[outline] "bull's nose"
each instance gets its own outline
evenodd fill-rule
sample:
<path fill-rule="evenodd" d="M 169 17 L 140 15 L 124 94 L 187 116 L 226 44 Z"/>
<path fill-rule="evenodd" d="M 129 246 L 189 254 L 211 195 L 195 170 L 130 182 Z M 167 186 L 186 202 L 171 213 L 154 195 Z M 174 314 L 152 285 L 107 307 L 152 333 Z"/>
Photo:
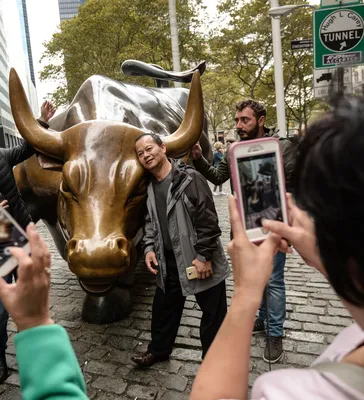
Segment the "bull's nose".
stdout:
<path fill-rule="evenodd" d="M 82 278 L 88 278 L 99 277 L 101 278 L 115 276 L 121 273 L 123 268 L 127 267 L 129 263 L 129 244 L 127 239 L 122 236 L 112 238 L 107 238 L 103 240 L 85 239 L 71 239 L 67 244 L 68 260 L 72 271 L 78 276 Z"/>

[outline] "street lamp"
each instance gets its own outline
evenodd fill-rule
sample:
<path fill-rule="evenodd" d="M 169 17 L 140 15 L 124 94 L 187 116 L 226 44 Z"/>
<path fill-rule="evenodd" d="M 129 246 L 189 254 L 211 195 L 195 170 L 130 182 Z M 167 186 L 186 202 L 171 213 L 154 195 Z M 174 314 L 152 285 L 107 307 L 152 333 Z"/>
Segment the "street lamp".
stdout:
<path fill-rule="evenodd" d="M 271 7 L 268 14 L 271 16 L 272 26 L 273 55 L 274 61 L 274 71 L 275 83 L 276 101 L 277 123 L 280 136 L 286 136 L 286 117 L 285 112 L 284 89 L 283 71 L 282 50 L 281 39 L 280 18 L 291 13 L 293 11 L 299 8 L 308 7 L 316 9 L 316 7 L 309 4 L 291 5 L 279 6 L 278 0 L 270 0 Z"/>

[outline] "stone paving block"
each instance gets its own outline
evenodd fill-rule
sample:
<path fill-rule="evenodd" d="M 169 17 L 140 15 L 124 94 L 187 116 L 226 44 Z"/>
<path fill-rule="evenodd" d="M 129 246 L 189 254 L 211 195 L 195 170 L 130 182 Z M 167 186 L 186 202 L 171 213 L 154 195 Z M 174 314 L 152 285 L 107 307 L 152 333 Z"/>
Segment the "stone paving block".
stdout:
<path fill-rule="evenodd" d="M 324 333 L 331 333 L 336 334 L 341 332 L 343 328 L 342 327 L 332 326 L 333 325 L 320 324 L 304 323 L 304 330 L 307 331 L 317 332 Z"/>
<path fill-rule="evenodd" d="M 296 312 L 301 313 L 310 314 L 321 315 L 325 315 L 325 309 L 321 307 L 305 306 L 297 306 L 296 308 Z"/>
<path fill-rule="evenodd" d="M 105 362 L 100 362 L 91 360 L 91 361 L 86 364 L 83 368 L 83 372 L 91 373 L 108 376 L 113 376 L 113 374 L 117 368 L 117 365 Z"/>
<path fill-rule="evenodd" d="M 318 357 L 312 355 L 304 354 L 286 353 L 285 358 L 286 356 L 286 361 L 288 364 L 292 364 L 298 366 L 303 366 L 307 367 L 311 365 L 316 359 Z"/>
<path fill-rule="evenodd" d="M 302 322 L 318 322 L 318 316 L 310 314 L 292 313 L 289 316 L 290 319 Z"/>
<path fill-rule="evenodd" d="M 305 298 L 289 296 L 287 296 L 286 299 L 286 303 L 296 304 L 301 305 L 307 305 L 308 300 Z"/>
<path fill-rule="evenodd" d="M 332 317 L 320 316 L 318 321 L 324 324 L 327 324 L 341 326 L 345 326 L 343 327 L 350 326 L 353 322 L 354 321 L 350 318 Z"/>
<path fill-rule="evenodd" d="M 324 343 L 325 339 L 325 336 L 321 334 L 310 333 L 306 332 L 300 332 L 292 331 L 287 333 L 287 337 L 294 340 L 309 342 Z"/>
<path fill-rule="evenodd" d="M 116 379 L 108 377 L 99 377 L 90 385 L 96 389 L 100 389 L 104 391 L 114 393 L 118 395 L 122 394 L 125 390 L 127 386 L 127 383 L 120 379 Z"/>
<path fill-rule="evenodd" d="M 200 340 L 195 339 L 191 338 L 185 338 L 177 337 L 175 342 L 176 346 L 178 346 L 195 347 L 200 348 L 201 346 L 201 344 Z"/>
<path fill-rule="evenodd" d="M 109 346 L 119 350 L 130 350 L 134 349 L 137 345 L 138 341 L 133 338 L 127 337 L 121 337 L 113 335 L 111 335 L 106 337 L 106 342 Z"/>
<path fill-rule="evenodd" d="M 325 350 L 327 346 L 322 344 L 316 343 L 299 343 L 297 346 L 297 353 L 302 353 L 316 355 L 318 356 L 319 355 Z"/>
<path fill-rule="evenodd" d="M 7 378 L 5 382 L 10 385 L 16 386 L 18 387 L 20 386 L 20 382 L 19 375 L 17 373 L 13 373 L 15 374 L 12 374 Z"/>
<path fill-rule="evenodd" d="M 337 308 L 329 307 L 328 310 L 328 314 L 331 316 L 338 316 L 347 317 L 351 317 L 350 313 L 345 309 L 343 308 Z"/>
<path fill-rule="evenodd" d="M 194 350 L 188 349 L 182 349 L 178 348 L 173 350 L 172 354 L 172 358 L 182 361 L 194 361 L 198 362 L 201 361 L 201 351 Z"/>
<path fill-rule="evenodd" d="M 155 400 L 158 394 L 158 390 L 155 388 L 152 389 L 147 386 L 136 385 L 132 385 L 128 387 L 127 391 L 127 395 L 132 398 L 134 399 L 141 400 Z"/>

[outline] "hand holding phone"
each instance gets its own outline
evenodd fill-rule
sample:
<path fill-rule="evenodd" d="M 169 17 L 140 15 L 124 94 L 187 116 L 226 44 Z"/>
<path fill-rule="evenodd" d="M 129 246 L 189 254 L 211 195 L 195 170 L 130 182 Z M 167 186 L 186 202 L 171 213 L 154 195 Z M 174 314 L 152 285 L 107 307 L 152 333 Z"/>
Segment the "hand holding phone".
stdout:
<path fill-rule="evenodd" d="M 9 274 L 19 264 L 15 257 L 13 257 L 10 251 L 10 247 L 18 247 L 23 248 L 29 255 L 29 244 L 28 239 L 25 232 L 4 208 L 0 207 L 0 276 L 3 277 Z"/>
<path fill-rule="evenodd" d="M 232 173 L 232 181 L 238 204 L 238 208 L 249 240 L 253 242 L 261 242 L 267 237 L 268 232 L 262 225 L 263 219 L 282 221 L 288 223 L 285 191 L 285 181 L 283 163 L 279 141 L 274 138 L 264 138 L 260 139 L 238 142 L 230 146 L 230 165 Z"/>

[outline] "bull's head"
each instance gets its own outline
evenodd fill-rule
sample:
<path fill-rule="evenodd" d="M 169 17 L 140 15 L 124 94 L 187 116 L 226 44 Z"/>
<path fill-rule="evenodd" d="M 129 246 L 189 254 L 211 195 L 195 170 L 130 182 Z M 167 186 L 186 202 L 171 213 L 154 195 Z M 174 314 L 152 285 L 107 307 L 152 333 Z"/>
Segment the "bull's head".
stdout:
<path fill-rule="evenodd" d="M 146 198 L 146 174 L 137 159 L 134 146 L 136 138 L 144 132 L 132 126 L 114 121 L 94 120 L 80 123 L 62 132 L 43 129 L 34 119 L 20 80 L 13 68 L 10 73 L 10 99 L 13 116 L 19 131 L 26 141 L 42 154 L 59 160 L 63 163 L 62 178 L 58 198 L 58 217 L 61 228 L 67 240 L 66 253 L 70 269 L 77 275 L 83 288 L 89 293 L 98 294 L 106 292 L 112 285 L 116 278 L 127 270 L 131 263 L 131 255 L 134 251 L 132 240 L 143 221 L 143 209 Z M 184 119 L 178 130 L 171 135 L 163 138 L 166 145 L 168 156 L 175 158 L 183 156 L 199 139 L 203 126 L 203 103 L 199 72 L 195 72 Z"/>

